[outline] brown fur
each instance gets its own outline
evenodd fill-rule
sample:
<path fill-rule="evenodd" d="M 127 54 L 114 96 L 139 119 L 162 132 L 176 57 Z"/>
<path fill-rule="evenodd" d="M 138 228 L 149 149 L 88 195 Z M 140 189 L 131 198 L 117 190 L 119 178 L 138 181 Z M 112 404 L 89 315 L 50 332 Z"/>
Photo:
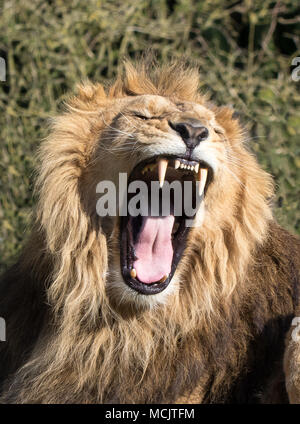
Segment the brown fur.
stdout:
<path fill-rule="evenodd" d="M 78 96 L 70 100 L 66 113 L 54 119 L 51 133 L 40 149 L 40 166 L 37 187 L 39 198 L 33 233 L 18 264 L 6 274 L 0 287 L 0 315 L 6 319 L 8 342 L 1 345 L 2 402 L 81 403 L 108 402 L 282 402 L 287 400 L 284 387 L 283 364 L 283 345 L 298 298 L 299 276 L 299 241 L 276 225 L 272 217 L 269 202 L 273 192 L 271 179 L 258 165 L 243 143 L 243 132 L 230 109 L 213 107 L 198 91 L 198 75 L 195 70 L 173 65 L 169 68 L 156 69 L 151 77 L 144 65 L 136 69 L 128 63 L 125 77 L 119 77 L 106 93 L 102 86 L 88 83 L 82 86 Z M 180 113 L 201 113 L 202 119 L 212 120 L 225 130 L 223 138 L 216 134 L 211 142 L 214 153 L 226 167 L 223 175 L 212 182 L 205 197 L 205 218 L 201 227 L 191 229 L 184 257 L 180 263 L 176 275 L 179 285 L 163 304 L 152 307 L 137 304 L 131 299 L 124 303 L 119 300 L 126 286 L 114 290 L 119 257 L 117 224 L 113 223 L 113 232 L 104 229 L 95 209 L 95 185 L 110 172 L 128 172 L 142 158 L 147 144 L 152 146 L 155 132 L 165 131 L 165 122 L 154 121 L 152 128 L 139 126 L 138 144 L 131 144 L 125 133 L 134 133 L 134 124 L 123 119 L 117 122 L 118 135 L 113 129 L 116 117 L 132 99 L 141 111 L 145 106 L 144 94 L 164 97 L 168 102 L 168 112 L 174 113 L 172 103 L 182 104 Z M 146 108 L 151 114 L 167 107 L 156 97 L 150 97 Z M 291 373 L 299 377 L 299 367 L 293 367 Z M 230 155 L 223 157 L 224 142 Z"/>

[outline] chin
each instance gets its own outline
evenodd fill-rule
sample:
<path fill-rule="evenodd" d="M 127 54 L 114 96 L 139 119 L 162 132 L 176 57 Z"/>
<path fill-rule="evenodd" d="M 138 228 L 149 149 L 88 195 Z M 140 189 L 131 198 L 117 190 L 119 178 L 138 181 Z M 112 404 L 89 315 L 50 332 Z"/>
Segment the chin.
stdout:
<path fill-rule="evenodd" d="M 108 298 L 109 296 L 111 302 L 116 308 L 116 310 L 120 310 L 124 307 L 129 307 L 134 310 L 154 309 L 157 307 L 168 305 L 172 298 L 180 293 L 180 269 L 177 270 L 170 281 L 163 290 L 155 294 L 143 294 L 128 285 L 122 275 L 120 264 L 115 264 L 112 268 L 108 277 L 107 290 Z"/>

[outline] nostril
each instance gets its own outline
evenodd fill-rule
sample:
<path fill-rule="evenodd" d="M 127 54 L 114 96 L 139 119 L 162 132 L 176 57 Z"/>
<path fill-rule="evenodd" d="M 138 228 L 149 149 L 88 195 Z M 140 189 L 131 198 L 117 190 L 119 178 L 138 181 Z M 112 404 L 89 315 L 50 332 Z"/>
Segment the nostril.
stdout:
<path fill-rule="evenodd" d="M 183 139 L 186 139 L 190 137 L 190 134 L 189 129 L 187 125 L 183 123 L 180 123 L 176 125 L 176 131 L 180 134 Z"/>
<path fill-rule="evenodd" d="M 169 124 L 172 129 L 179 133 L 182 138 L 185 139 L 189 138 L 190 137 L 190 133 L 189 128 L 187 124 L 181 122 L 179 123 L 174 123 L 170 121 L 169 120 Z"/>

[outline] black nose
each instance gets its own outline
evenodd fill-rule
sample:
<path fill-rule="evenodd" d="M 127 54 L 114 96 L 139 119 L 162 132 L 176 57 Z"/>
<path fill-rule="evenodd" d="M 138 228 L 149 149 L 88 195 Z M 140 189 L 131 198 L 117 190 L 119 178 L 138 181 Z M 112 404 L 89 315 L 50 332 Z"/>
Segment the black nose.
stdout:
<path fill-rule="evenodd" d="M 199 143 L 207 138 L 209 134 L 208 130 L 199 120 L 195 119 L 189 119 L 182 122 L 174 122 L 168 121 L 171 128 L 178 132 L 189 149 L 194 149 Z"/>

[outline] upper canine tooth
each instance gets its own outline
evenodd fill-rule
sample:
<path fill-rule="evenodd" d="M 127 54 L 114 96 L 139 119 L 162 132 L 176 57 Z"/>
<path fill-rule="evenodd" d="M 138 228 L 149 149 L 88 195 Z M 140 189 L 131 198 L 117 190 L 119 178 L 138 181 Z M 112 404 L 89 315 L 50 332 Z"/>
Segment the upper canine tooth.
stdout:
<path fill-rule="evenodd" d="M 161 189 L 164 183 L 166 173 L 168 165 L 168 160 L 166 159 L 159 159 L 158 162 L 158 173 L 159 179 L 160 187 Z"/>
<path fill-rule="evenodd" d="M 203 193 L 205 186 L 206 183 L 208 170 L 205 168 L 200 168 L 200 171 L 198 172 L 199 188 L 199 195 L 200 197 Z"/>
<path fill-rule="evenodd" d="M 177 158 L 175 161 L 174 168 L 177 169 L 180 167 L 180 162 Z"/>
<path fill-rule="evenodd" d="M 199 164 L 196 164 L 194 168 L 194 170 L 198 175 L 199 169 Z"/>

